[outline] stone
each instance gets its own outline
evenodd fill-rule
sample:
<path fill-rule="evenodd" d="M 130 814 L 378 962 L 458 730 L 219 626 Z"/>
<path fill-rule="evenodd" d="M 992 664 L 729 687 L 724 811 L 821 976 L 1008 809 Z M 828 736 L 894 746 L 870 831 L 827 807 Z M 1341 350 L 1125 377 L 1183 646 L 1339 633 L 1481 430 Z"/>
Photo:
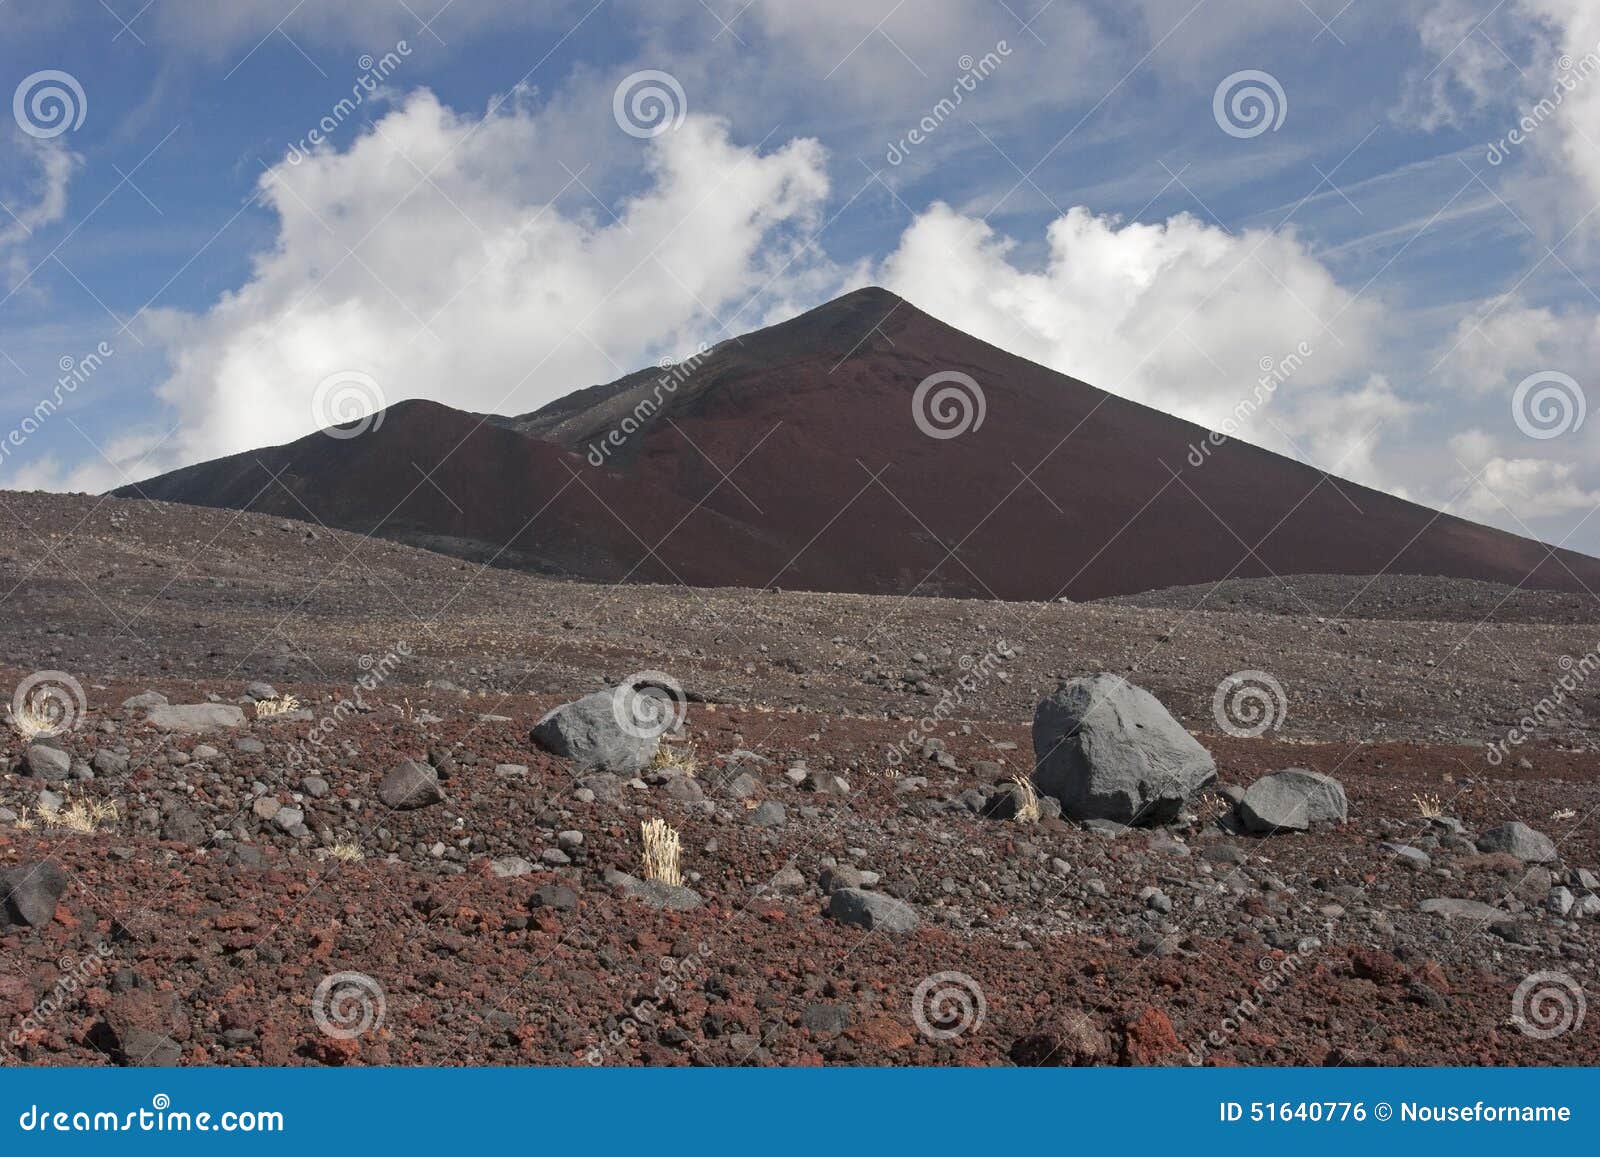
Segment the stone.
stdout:
<path fill-rule="evenodd" d="M 251 810 L 256 817 L 265 822 L 271 822 L 277 813 L 283 805 L 276 797 L 268 795 L 262 795 L 251 802 Z"/>
<path fill-rule="evenodd" d="M 1039 791 L 1058 800 L 1065 814 L 1079 820 L 1104 819 L 1126 824 L 1156 825 L 1175 819 L 1190 796 L 1216 779 L 1214 759 L 1150 693 L 1115 675 L 1105 673 L 1066 681 L 1037 705 L 1032 731 L 1036 763 L 1034 781 Z"/>
<path fill-rule="evenodd" d="M 277 811 L 273 817 L 272 822 L 279 830 L 287 834 L 291 833 L 303 824 L 305 816 L 303 810 L 297 807 L 289 806 L 284 806 Z"/>
<path fill-rule="evenodd" d="M 656 881 L 644 881 L 614 869 L 609 869 L 605 874 L 605 883 L 624 896 L 658 909 L 678 911 L 687 911 L 699 907 L 703 901 L 696 891 L 682 885 L 671 885 Z"/>
<path fill-rule="evenodd" d="M 786 823 L 787 819 L 786 809 L 782 803 L 774 800 L 769 800 L 762 803 L 750 813 L 749 821 L 753 826 L 765 828 L 780 827 Z"/>
<path fill-rule="evenodd" d="M 536 888 L 528 904 L 533 908 L 548 908 L 559 911 L 576 909 L 578 902 L 577 892 L 567 886 L 556 884 L 549 884 Z"/>
<path fill-rule="evenodd" d="M 254 681 L 247 685 L 245 694 L 256 701 L 277 699 L 277 692 L 271 684 L 260 681 Z"/>
<path fill-rule="evenodd" d="M 102 748 L 94 753 L 90 760 L 90 766 L 97 775 L 110 776 L 126 774 L 129 766 L 129 760 L 126 755 L 109 749 Z"/>
<path fill-rule="evenodd" d="M 23 758 L 23 763 L 29 775 L 47 782 L 64 782 L 68 777 L 72 761 L 69 753 L 57 747 L 48 744 L 35 742 L 26 749 Z"/>
<path fill-rule="evenodd" d="M 301 782 L 301 788 L 304 793 L 312 798 L 318 799 L 326 797 L 330 790 L 330 785 L 325 778 L 315 775 L 306 775 Z"/>
<path fill-rule="evenodd" d="M 1330 776 L 1300 768 L 1290 768 L 1263 777 L 1248 787 L 1236 810 L 1247 832 L 1269 835 L 1281 830 L 1305 831 L 1315 824 L 1348 821 L 1348 802 L 1343 786 Z"/>
<path fill-rule="evenodd" d="M 840 797 L 850 795 L 850 785 L 848 781 L 834 774 L 812 770 L 808 770 L 799 783 L 800 789 L 822 795 Z"/>
<path fill-rule="evenodd" d="M 197 846 L 205 844 L 210 837 L 211 833 L 203 819 L 192 809 L 186 806 L 179 806 L 164 818 L 161 829 L 161 839 Z"/>
<path fill-rule="evenodd" d="M 523 857 L 514 855 L 499 858 L 489 861 L 489 867 L 494 876 L 500 878 L 515 878 L 529 874 L 534 870 L 534 865 Z"/>
<path fill-rule="evenodd" d="M 382 803 L 393 810 L 402 811 L 415 810 L 441 802 L 444 797 L 434 769 L 426 764 L 407 759 L 386 775 L 379 785 L 378 794 Z"/>
<path fill-rule="evenodd" d="M 47 925 L 53 918 L 57 907 L 68 886 L 68 877 L 55 863 L 47 861 L 23 864 L 0 871 L 0 927 L 18 924 L 37 928 Z"/>
<path fill-rule="evenodd" d="M 219 749 L 207 744 L 199 744 L 189 753 L 194 760 L 205 761 L 215 759 L 221 754 Z"/>
<path fill-rule="evenodd" d="M 159 705 L 148 708 L 146 717 L 148 722 L 161 731 L 190 734 L 245 726 L 246 718 L 242 708 L 231 704 L 205 703 L 182 705 Z"/>
<path fill-rule="evenodd" d="M 864 874 L 852 865 L 842 864 L 825 867 L 819 875 L 819 885 L 825 893 L 831 893 L 842 888 L 861 888 L 864 884 Z"/>
<path fill-rule="evenodd" d="M 624 727 L 623 720 L 630 720 L 630 703 L 641 698 L 632 688 L 624 686 L 597 692 L 556 708 L 540 719 L 531 732 L 533 742 L 555 755 L 570 759 L 578 770 L 608 772 L 618 774 L 638 774 L 651 765 L 660 744 L 660 734 L 636 725 Z"/>
<path fill-rule="evenodd" d="M 798 868 L 791 864 L 779 870 L 773 877 L 769 885 L 771 890 L 781 893 L 797 893 L 805 890 L 806 884 L 805 878 Z"/>
<path fill-rule="evenodd" d="M 1551 912 L 1559 916 L 1567 916 L 1572 910 L 1575 904 L 1575 899 L 1571 891 L 1563 885 L 1551 889 L 1547 896 L 1546 905 Z"/>
<path fill-rule="evenodd" d="M 1600 896 L 1588 894 L 1577 898 L 1571 911 L 1571 915 L 1574 919 L 1587 918 L 1600 918 Z"/>
<path fill-rule="evenodd" d="M 1468 899 L 1446 898 L 1432 898 L 1421 901 L 1419 908 L 1422 912 L 1452 919 L 1487 922 L 1505 918 L 1507 913 L 1488 904 Z"/>
<path fill-rule="evenodd" d="M 834 1035 L 844 1031 L 851 1024 L 851 1015 L 846 1007 L 835 1004 L 816 1003 L 807 1006 L 801 1013 L 801 1025 L 809 1031 L 822 1035 Z"/>
<path fill-rule="evenodd" d="M 858 888 L 842 888 L 832 894 L 827 913 L 840 923 L 898 934 L 910 933 L 918 927 L 920 920 L 915 911 L 903 901 L 882 893 L 866 891 Z"/>
<path fill-rule="evenodd" d="M 1408 867 L 1417 870 L 1424 870 L 1430 867 L 1432 862 L 1427 853 L 1411 846 L 1393 842 L 1385 842 L 1380 846 L 1392 854 L 1396 860 Z"/>
<path fill-rule="evenodd" d="M 1526 863 L 1550 863 L 1558 859 L 1555 845 L 1549 837 L 1517 820 L 1491 828 L 1480 834 L 1476 842 L 1478 850 L 1485 853 L 1501 852 L 1509 854 Z"/>
<path fill-rule="evenodd" d="M 147 690 L 124 700 L 121 705 L 126 710 L 137 710 L 167 705 L 169 701 L 164 694 L 154 691 Z"/>
<path fill-rule="evenodd" d="M 746 771 L 730 771 L 714 779 L 714 791 L 721 797 L 736 800 L 743 800 L 755 794 L 759 790 L 760 784 L 756 777 Z"/>

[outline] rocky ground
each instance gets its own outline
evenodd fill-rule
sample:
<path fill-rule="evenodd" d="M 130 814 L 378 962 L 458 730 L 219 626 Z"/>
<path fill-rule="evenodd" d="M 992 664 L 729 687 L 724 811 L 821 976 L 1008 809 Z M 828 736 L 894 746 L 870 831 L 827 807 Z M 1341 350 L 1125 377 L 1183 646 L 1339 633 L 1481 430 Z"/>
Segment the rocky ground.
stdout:
<path fill-rule="evenodd" d="M 1575 606 L 1479 617 L 1481 592 L 1405 593 L 1429 618 L 1357 617 L 1345 606 L 1366 580 L 1308 614 L 1212 601 L 1144 606 L 999 603 L 555 583 L 274 518 L 119 500 L 0 493 L 0 675 L 8 686 L 65 687 L 72 727 L 32 745 L 12 726 L 0 741 L 0 868 L 12 897 L 0 912 L 0 1043 L 6 1063 L 801 1064 L 1600 1064 L 1600 1028 L 1581 1016 L 1600 952 L 1600 759 L 1595 690 L 1585 683 L 1600 629 Z M 1170 826 L 1147 829 L 1016 816 L 1010 776 L 1032 772 L 1032 710 L 1059 678 L 1104 670 L 1150 689 L 1214 756 L 1219 781 L 1195 794 Z M 548 709 L 648 670 L 688 692 L 682 724 L 649 767 L 615 774 L 583 770 L 529 740 Z M 1313 769 L 1343 784 L 1349 821 L 1248 835 L 1233 804 L 1244 789 L 1286 766 Z M 681 836 L 682 890 L 641 885 L 641 823 L 660 817 Z M 1501 840 L 1492 834 L 1514 820 L 1549 838 Z M 1505 743 L 1529 716 L 1529 739 Z"/>

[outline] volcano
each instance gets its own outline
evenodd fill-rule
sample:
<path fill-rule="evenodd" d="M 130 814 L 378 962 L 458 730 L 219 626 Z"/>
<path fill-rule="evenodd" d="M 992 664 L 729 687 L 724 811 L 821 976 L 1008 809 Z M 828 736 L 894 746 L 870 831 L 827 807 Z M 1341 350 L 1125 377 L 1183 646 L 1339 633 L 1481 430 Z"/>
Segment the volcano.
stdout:
<path fill-rule="evenodd" d="M 1207 445 L 1207 430 L 1005 353 L 876 288 L 860 290 L 783 323 L 723 343 L 675 365 L 644 370 L 517 417 L 472 414 L 426 400 L 393 404 L 359 433 L 342 428 L 188 467 L 115 491 L 120 496 L 264 512 L 395 540 L 493 565 L 592 580 L 1031 600 L 1084 599 L 1221 580 L 1295 574 L 1433 574 L 1571 592 L 1600 586 L 1600 561 L 1427 509 L 1238 441 Z"/>

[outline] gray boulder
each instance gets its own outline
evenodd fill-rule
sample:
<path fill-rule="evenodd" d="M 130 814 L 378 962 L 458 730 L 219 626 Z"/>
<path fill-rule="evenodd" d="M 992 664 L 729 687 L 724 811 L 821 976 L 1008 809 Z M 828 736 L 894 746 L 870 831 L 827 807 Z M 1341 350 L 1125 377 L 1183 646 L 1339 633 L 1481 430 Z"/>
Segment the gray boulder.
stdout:
<path fill-rule="evenodd" d="M 167 705 L 168 701 L 167 697 L 159 692 L 147 690 L 124 700 L 121 705 L 124 709 L 134 710 Z"/>
<path fill-rule="evenodd" d="M 1555 845 L 1549 837 L 1519 821 L 1512 821 L 1487 830 L 1478 837 L 1476 844 L 1479 851 L 1484 853 L 1505 852 L 1526 863 L 1551 863 L 1558 858 Z"/>
<path fill-rule="evenodd" d="M 392 810 L 403 811 L 416 810 L 442 801 L 444 797 L 434 769 L 426 764 L 408 760 L 403 762 L 386 775 L 379 785 L 378 794 L 381 802 Z"/>
<path fill-rule="evenodd" d="M 1250 786 L 1237 806 L 1238 815 L 1247 831 L 1262 834 L 1271 834 L 1277 831 L 1306 831 L 1314 824 L 1348 821 L 1348 802 L 1344 789 L 1338 781 L 1324 774 L 1300 768 L 1291 768 L 1262 777 Z"/>
<path fill-rule="evenodd" d="M 888 895 L 855 888 L 843 888 L 833 893 L 829 903 L 828 914 L 841 923 L 894 933 L 909 933 L 916 929 L 920 921 L 914 910 L 907 903 Z"/>
<path fill-rule="evenodd" d="M 619 687 L 594 693 L 554 709 L 538 721 L 531 733 L 532 741 L 553 754 L 572 760 L 578 770 L 630 775 L 637 774 L 650 766 L 659 747 L 660 736 L 644 733 L 640 728 L 624 729 L 621 721 L 629 718 L 626 697 L 635 694 L 629 688 Z"/>
<path fill-rule="evenodd" d="M 247 722 L 243 710 L 232 704 L 207 703 L 182 705 L 158 705 L 147 708 L 147 721 L 162 731 L 181 733 L 200 733 L 219 729 L 242 727 Z"/>
<path fill-rule="evenodd" d="M 67 780 L 72 761 L 69 753 L 57 747 L 44 743 L 37 742 L 30 745 L 26 750 L 23 757 L 23 763 L 29 775 L 48 782 L 61 782 Z"/>
<path fill-rule="evenodd" d="M 1188 797 L 1217 778 L 1214 759 L 1150 693 L 1113 674 L 1101 674 L 1065 681 L 1037 706 L 1032 730 L 1036 764 L 1034 779 L 1039 791 L 1058 800 L 1066 814 L 1078 819 L 1104 819 L 1126 824 L 1154 825 L 1175 820 Z"/>
<path fill-rule="evenodd" d="M 15 924 L 36 927 L 47 925 L 53 918 L 58 904 L 68 885 L 67 875 L 56 865 L 48 860 L 0 870 L 0 928 Z"/>

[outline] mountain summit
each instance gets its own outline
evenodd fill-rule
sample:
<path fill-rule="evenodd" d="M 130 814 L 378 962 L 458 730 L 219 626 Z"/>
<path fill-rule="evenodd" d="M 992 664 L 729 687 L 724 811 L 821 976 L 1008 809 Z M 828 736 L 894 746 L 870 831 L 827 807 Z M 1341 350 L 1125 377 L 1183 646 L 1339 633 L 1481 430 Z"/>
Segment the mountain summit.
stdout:
<path fill-rule="evenodd" d="M 1240 577 L 1295 574 L 1432 574 L 1566 590 L 1600 585 L 1600 562 L 1414 505 L 1235 440 L 1196 455 L 1206 430 L 1023 360 L 946 325 L 885 290 L 870 287 L 690 357 L 579 391 L 521 417 L 481 416 L 426 401 L 399 402 L 357 438 L 310 437 L 193 466 L 115 491 L 118 495 L 268 512 L 389 538 L 498 565 L 591 579 L 1019 599 L 1089 598 Z"/>

